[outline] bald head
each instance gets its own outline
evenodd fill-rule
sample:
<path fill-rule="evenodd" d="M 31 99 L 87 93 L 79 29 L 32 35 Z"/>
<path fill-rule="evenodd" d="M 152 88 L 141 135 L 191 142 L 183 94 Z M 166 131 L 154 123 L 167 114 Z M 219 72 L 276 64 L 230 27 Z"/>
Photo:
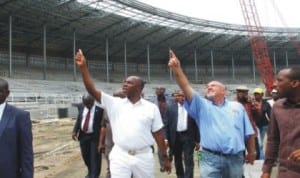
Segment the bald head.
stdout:
<path fill-rule="evenodd" d="M 226 86 L 222 83 L 218 81 L 212 81 L 207 84 L 209 85 L 215 85 L 219 87 L 225 91 L 226 90 Z"/>
<path fill-rule="evenodd" d="M 207 98 L 211 100 L 216 103 L 222 103 L 224 100 L 226 92 L 226 86 L 222 83 L 218 81 L 213 81 L 209 82 L 206 86 L 206 98 Z"/>

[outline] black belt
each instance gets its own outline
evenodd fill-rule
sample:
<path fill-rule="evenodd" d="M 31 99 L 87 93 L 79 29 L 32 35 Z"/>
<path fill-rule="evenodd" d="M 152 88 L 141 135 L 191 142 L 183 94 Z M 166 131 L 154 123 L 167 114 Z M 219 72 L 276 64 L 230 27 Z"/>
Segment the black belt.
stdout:
<path fill-rule="evenodd" d="M 180 135 L 184 135 L 188 133 L 186 129 L 185 131 L 176 131 L 176 134 Z"/>
<path fill-rule="evenodd" d="M 211 150 L 207 148 L 202 147 L 203 150 L 211 153 L 216 155 L 223 156 L 232 156 L 235 154 L 226 153 L 220 152 L 222 151 L 217 151 Z"/>

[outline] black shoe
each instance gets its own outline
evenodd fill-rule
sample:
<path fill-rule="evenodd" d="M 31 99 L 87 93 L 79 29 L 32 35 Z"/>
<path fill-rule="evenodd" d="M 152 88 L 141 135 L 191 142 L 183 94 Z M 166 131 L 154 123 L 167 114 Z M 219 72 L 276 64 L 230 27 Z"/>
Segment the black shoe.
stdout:
<path fill-rule="evenodd" d="M 160 168 L 160 172 L 165 172 L 165 169 L 164 168 Z"/>

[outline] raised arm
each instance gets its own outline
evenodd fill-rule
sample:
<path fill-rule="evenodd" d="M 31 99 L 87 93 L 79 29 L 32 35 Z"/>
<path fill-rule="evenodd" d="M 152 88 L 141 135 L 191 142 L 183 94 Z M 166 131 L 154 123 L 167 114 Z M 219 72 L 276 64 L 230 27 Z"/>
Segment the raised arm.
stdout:
<path fill-rule="evenodd" d="M 191 86 L 180 65 L 180 62 L 173 51 L 171 50 L 169 50 L 169 55 L 170 57 L 168 65 L 169 67 L 173 72 L 177 83 L 181 89 L 184 93 L 186 97 L 186 98 L 190 103 L 192 100 L 193 92 L 194 92 L 193 88 Z"/>
<path fill-rule="evenodd" d="M 80 48 L 76 54 L 75 60 L 76 64 L 79 68 L 82 75 L 82 77 L 85 87 L 89 94 L 90 93 L 99 103 L 101 100 L 101 91 L 96 89 L 96 88 L 91 77 L 89 72 L 88 69 L 86 62 L 85 56 L 83 54 L 81 49 Z"/>

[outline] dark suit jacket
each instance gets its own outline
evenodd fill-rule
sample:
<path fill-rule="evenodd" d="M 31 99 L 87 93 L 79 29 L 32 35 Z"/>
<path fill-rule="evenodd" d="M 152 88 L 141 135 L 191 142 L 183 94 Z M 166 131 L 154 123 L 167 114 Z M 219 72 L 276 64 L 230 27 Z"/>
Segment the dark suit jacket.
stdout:
<path fill-rule="evenodd" d="M 17 108 L 6 103 L 0 123 L 0 177 L 7 178 L 33 178 L 33 157 L 32 134 L 32 127 L 29 112 L 24 111 Z"/>
<path fill-rule="evenodd" d="M 167 124 L 165 126 L 165 131 L 166 137 L 171 147 L 175 146 L 176 135 L 178 116 L 178 103 L 175 103 L 167 107 L 166 116 L 167 120 Z M 200 136 L 198 127 L 196 124 L 196 123 L 193 118 L 189 115 L 188 116 L 188 128 L 186 132 L 187 136 L 195 142 L 199 143 L 200 141 Z"/>
<path fill-rule="evenodd" d="M 95 108 L 94 118 L 93 127 L 93 131 L 94 131 L 92 135 L 91 135 L 93 140 L 94 139 L 99 140 L 99 134 L 101 127 L 101 122 L 103 114 L 103 109 L 97 106 Z M 73 133 L 79 134 L 78 135 L 78 140 L 81 141 L 82 139 L 86 139 L 84 137 L 86 134 L 83 133 L 81 129 L 82 116 L 83 112 L 85 106 L 82 104 L 77 108 L 79 109 L 79 113 L 75 124 L 73 129 Z"/>

